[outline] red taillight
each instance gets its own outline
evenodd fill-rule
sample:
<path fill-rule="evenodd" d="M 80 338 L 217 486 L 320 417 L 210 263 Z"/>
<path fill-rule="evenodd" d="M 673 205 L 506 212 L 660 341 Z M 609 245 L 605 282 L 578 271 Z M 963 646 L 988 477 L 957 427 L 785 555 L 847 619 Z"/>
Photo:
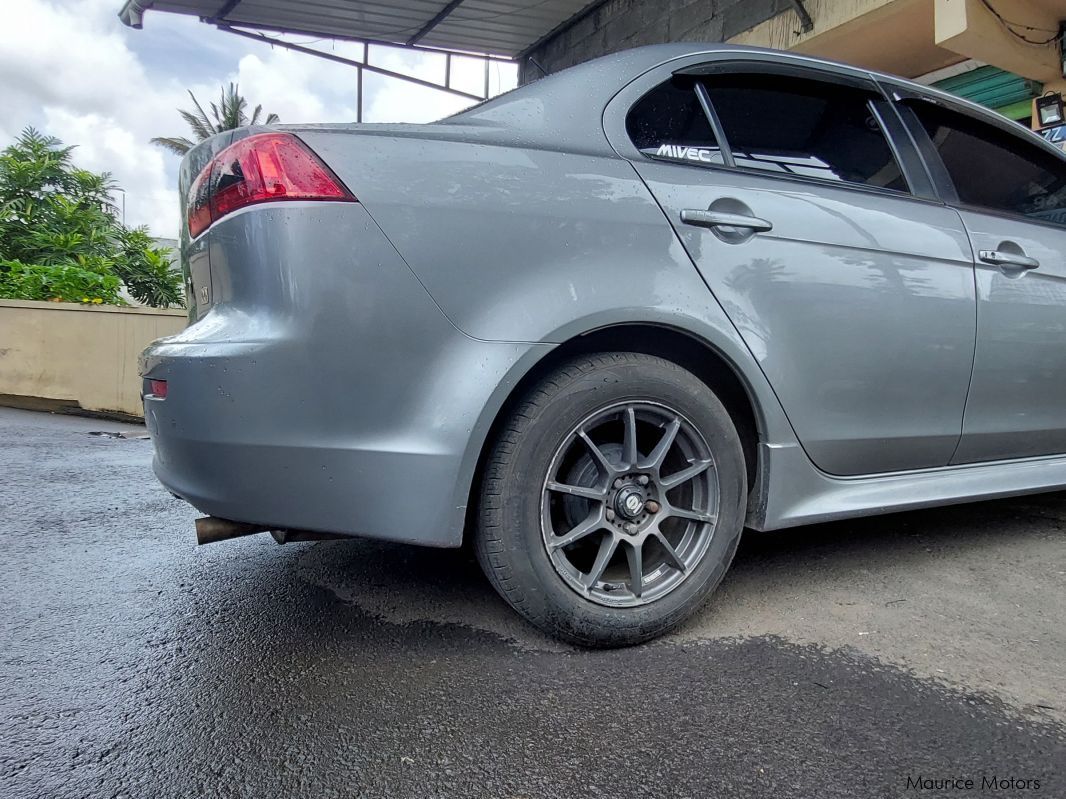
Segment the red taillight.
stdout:
<path fill-rule="evenodd" d="M 265 133 L 247 137 L 222 150 L 201 172 L 192 184 L 189 194 L 188 221 L 190 235 L 195 238 L 213 223 L 230 212 L 252 204 L 281 200 L 319 200 L 352 201 L 356 199 L 322 161 L 296 137 L 287 133 Z"/>
<path fill-rule="evenodd" d="M 151 395 L 158 398 L 165 399 L 167 396 L 167 390 L 168 386 L 167 381 L 152 379 L 149 382 Z"/>

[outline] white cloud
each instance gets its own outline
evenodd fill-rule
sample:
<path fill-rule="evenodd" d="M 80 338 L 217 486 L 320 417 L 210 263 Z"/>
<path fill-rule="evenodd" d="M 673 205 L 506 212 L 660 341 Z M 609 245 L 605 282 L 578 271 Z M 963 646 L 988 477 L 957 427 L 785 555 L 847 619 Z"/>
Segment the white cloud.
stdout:
<path fill-rule="evenodd" d="M 364 122 L 429 122 L 459 111 L 475 102 L 460 97 L 413 84 L 405 84 L 387 77 L 366 72 L 364 79 L 368 99 L 364 106 Z M 373 65 L 403 74 L 408 74 L 423 80 L 443 80 L 444 65 L 442 57 L 434 55 L 422 56 L 393 49 L 376 47 L 371 49 L 370 61 Z"/>
<path fill-rule="evenodd" d="M 177 198 L 165 164 L 163 150 L 146 144 L 141 132 L 136 133 L 116 118 L 93 113 L 79 114 L 61 106 L 52 106 L 45 109 L 43 129 L 69 143 L 78 142 L 75 158 L 79 166 L 97 172 L 111 172 L 118 184 L 125 192 L 126 220 L 129 225 L 146 224 L 156 236 L 174 237 L 179 213 Z M 116 195 L 116 202 L 122 207 L 123 201 Z"/>
<path fill-rule="evenodd" d="M 103 0 L 89 0 L 74 10 L 31 1 L 6 10 L 5 45 L 0 50 L 0 86 L 5 99 L 5 114 L 0 121 L 0 136 L 5 145 L 29 124 L 78 146 L 74 159 L 85 168 L 111 172 L 128 191 L 129 222 L 148 225 L 162 234 L 172 234 L 176 227 L 176 212 L 163 159 L 146 143 L 163 119 L 169 125 L 176 93 L 153 89 L 141 65 L 116 33 L 101 24 L 100 9 L 114 10 Z"/>
<path fill-rule="evenodd" d="M 264 111 L 277 113 L 286 123 L 350 121 L 356 118 L 355 72 L 352 68 L 279 48 L 261 54 L 254 53 L 243 56 L 240 60 L 236 72 L 229 77 L 238 82 L 242 93 L 249 98 L 253 106 L 258 103 L 263 105 Z"/>
<path fill-rule="evenodd" d="M 79 165 L 97 171 L 110 171 L 126 192 L 127 223 L 148 225 L 154 235 L 175 236 L 179 222 L 175 189 L 178 158 L 148 143 L 153 136 L 187 134 L 187 128 L 175 109 L 191 106 L 186 90 L 192 90 L 203 103 L 216 99 L 221 85 L 234 80 L 252 104 L 279 114 L 284 122 L 350 122 L 356 119 L 356 73 L 352 67 L 227 35 L 191 19 L 155 12 L 147 13 L 143 32 L 123 27 L 116 16 L 121 0 L 18 0 L 4 9 L 4 43 L 0 50 L 0 96 L 4 97 L 5 113 L 0 119 L 0 146 L 6 145 L 28 124 L 78 146 L 74 156 Z M 368 73 L 365 79 L 364 121 L 425 122 L 462 109 L 469 101 Z M 370 49 L 372 64 L 429 79 L 442 78 L 442 58 L 376 47 Z M 514 85 L 514 66 L 492 67 L 493 91 Z M 362 51 L 358 45 L 324 42 L 314 45 L 352 58 Z M 457 67 L 456 75 L 468 73 L 470 67 Z"/>

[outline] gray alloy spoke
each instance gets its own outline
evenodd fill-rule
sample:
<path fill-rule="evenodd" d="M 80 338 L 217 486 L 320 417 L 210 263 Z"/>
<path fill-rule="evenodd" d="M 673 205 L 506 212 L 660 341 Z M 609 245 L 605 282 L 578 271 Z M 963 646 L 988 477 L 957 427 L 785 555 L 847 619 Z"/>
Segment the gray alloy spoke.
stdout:
<path fill-rule="evenodd" d="M 668 557 L 681 572 L 686 573 L 688 569 L 684 562 L 662 532 L 657 530 L 653 534 L 659 542 L 665 551 Z"/>
<path fill-rule="evenodd" d="M 622 608 L 643 607 L 662 598 L 692 576 L 707 551 L 719 517 L 720 489 L 714 456 L 706 438 L 677 411 L 660 402 L 629 399 L 618 400 L 589 413 L 560 440 L 551 461 L 540 503 L 541 540 L 553 568 L 571 590 L 599 606 Z M 629 515 L 626 507 L 638 493 L 643 499 L 645 513 Z M 676 496 L 666 495 L 673 488 Z"/>
<path fill-rule="evenodd" d="M 643 573 L 642 542 L 638 543 L 633 541 L 627 541 L 626 552 L 630 574 L 630 588 L 635 597 L 640 597 L 643 591 Z"/>
<path fill-rule="evenodd" d="M 656 469 L 660 468 L 675 440 L 681 425 L 680 419 L 675 416 L 671 422 L 667 425 L 660 440 L 647 458 L 639 465 L 643 468 L 651 468 Z"/>
<path fill-rule="evenodd" d="M 636 466 L 638 462 L 637 439 L 636 419 L 634 407 L 630 406 L 625 409 L 623 416 L 624 424 L 623 453 L 623 461 L 627 466 L 632 467 Z"/>
<path fill-rule="evenodd" d="M 555 549 L 569 545 L 601 529 L 602 529 L 603 517 L 599 509 L 592 513 L 583 521 L 578 523 L 568 532 L 560 536 L 556 536 L 551 539 L 550 546 Z"/>
<path fill-rule="evenodd" d="M 590 487 L 570 485 L 561 483 L 554 481 L 550 481 L 547 485 L 548 490 L 571 495 L 599 502 L 605 501 L 607 493 L 607 489 L 598 487 Z"/>
<path fill-rule="evenodd" d="M 617 547 L 617 538 L 613 535 L 606 535 L 602 541 L 594 563 L 589 573 L 582 578 L 583 583 L 587 589 L 591 589 L 602 576 Z"/>
<path fill-rule="evenodd" d="M 597 444 L 590 438 L 584 430 L 580 430 L 577 435 L 582 439 L 597 462 L 607 475 L 611 475 L 618 471 L 617 467 L 609 461 Z"/>
<path fill-rule="evenodd" d="M 716 519 L 715 515 L 693 509 L 683 509 L 671 507 L 669 511 L 670 516 L 699 522 L 706 523 L 714 523 Z"/>
<path fill-rule="evenodd" d="M 692 463 L 689 467 L 669 476 L 660 478 L 660 482 L 664 490 L 669 490 L 688 481 L 709 469 L 712 465 L 712 460 L 700 460 Z"/>

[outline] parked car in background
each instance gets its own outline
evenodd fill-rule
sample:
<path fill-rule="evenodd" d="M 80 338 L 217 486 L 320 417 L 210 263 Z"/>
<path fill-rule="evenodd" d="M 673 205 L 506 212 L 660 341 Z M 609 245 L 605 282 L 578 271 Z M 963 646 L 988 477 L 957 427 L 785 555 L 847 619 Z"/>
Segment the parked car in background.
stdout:
<path fill-rule="evenodd" d="M 164 485 L 215 519 L 214 538 L 269 528 L 283 539 L 312 531 L 456 548 L 469 538 L 490 581 L 517 611 L 552 635 L 590 647 L 632 644 L 662 634 L 691 614 L 723 580 L 745 526 L 758 530 L 1066 487 L 1066 216 L 1066 159 L 1050 143 L 985 109 L 902 79 L 787 53 L 695 44 L 645 47 L 587 62 L 430 125 L 295 125 L 224 133 L 195 147 L 182 162 L 181 193 L 187 216 L 182 242 L 192 322 L 182 334 L 155 342 L 142 356 L 146 417 L 156 447 L 155 470 Z"/>

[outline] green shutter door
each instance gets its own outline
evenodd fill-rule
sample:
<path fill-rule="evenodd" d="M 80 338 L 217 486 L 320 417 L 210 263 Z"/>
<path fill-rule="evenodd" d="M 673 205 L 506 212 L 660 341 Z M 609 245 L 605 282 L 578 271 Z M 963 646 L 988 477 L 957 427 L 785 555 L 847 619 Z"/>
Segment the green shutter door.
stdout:
<path fill-rule="evenodd" d="M 992 66 L 982 66 L 971 71 L 936 82 L 935 87 L 988 107 L 1014 120 L 1025 119 L 1031 115 L 1031 100 L 1042 93 L 1042 84 Z"/>

